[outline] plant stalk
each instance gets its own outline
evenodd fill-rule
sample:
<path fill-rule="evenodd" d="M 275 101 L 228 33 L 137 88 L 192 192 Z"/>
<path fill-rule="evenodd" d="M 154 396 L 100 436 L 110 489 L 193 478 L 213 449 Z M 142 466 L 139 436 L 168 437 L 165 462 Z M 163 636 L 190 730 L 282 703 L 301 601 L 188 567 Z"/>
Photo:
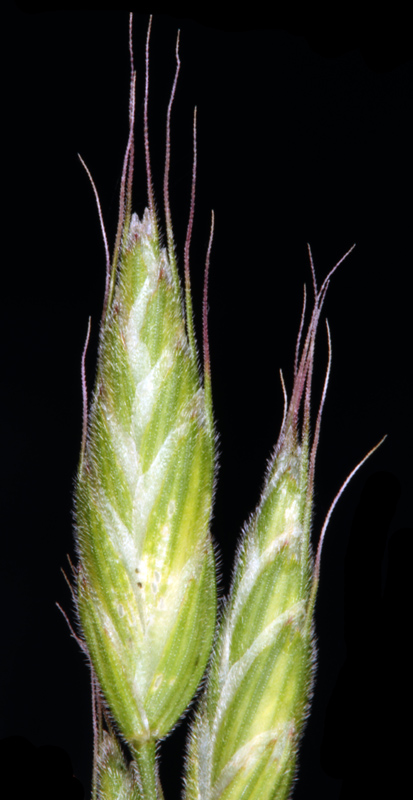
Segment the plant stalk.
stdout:
<path fill-rule="evenodd" d="M 137 764 L 141 781 L 142 796 L 144 800 L 164 800 L 164 798 L 157 770 L 156 759 L 156 741 L 152 739 L 136 747 L 131 747 L 132 754 Z"/>

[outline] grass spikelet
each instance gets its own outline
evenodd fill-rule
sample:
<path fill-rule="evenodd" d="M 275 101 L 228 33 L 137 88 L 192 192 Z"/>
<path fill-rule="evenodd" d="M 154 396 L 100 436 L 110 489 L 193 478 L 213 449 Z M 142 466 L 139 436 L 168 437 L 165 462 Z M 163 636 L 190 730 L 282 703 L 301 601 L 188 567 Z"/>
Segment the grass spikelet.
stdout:
<path fill-rule="evenodd" d="M 154 781 L 155 742 L 168 734 L 193 697 L 206 666 L 214 634 L 216 611 L 216 581 L 213 549 L 209 531 L 214 479 L 214 436 L 192 335 L 191 305 L 184 302 L 176 267 L 167 190 L 165 200 L 168 232 L 166 249 L 161 240 L 152 189 L 147 122 L 149 67 L 149 27 L 146 53 L 145 142 L 149 204 L 141 219 L 131 212 L 135 75 L 131 48 L 130 135 L 124 163 L 117 239 L 112 266 L 108 264 L 104 307 L 101 325 L 96 384 L 90 409 L 85 415 L 83 442 L 76 489 L 76 529 L 79 559 L 76 579 L 78 616 L 91 663 L 112 718 L 137 760 L 143 780 Z M 167 128 L 166 187 L 169 167 L 169 107 Z"/>
<path fill-rule="evenodd" d="M 142 800 L 142 796 L 139 779 L 134 761 L 128 766 L 123 755 L 119 744 L 115 736 L 103 730 L 101 745 L 99 749 L 98 770 L 99 800 Z"/>
<path fill-rule="evenodd" d="M 329 375 L 330 357 L 322 397 L 312 439 L 310 435 L 310 408 L 315 339 L 321 311 L 330 280 L 341 259 L 318 290 L 312 263 L 315 302 L 305 339 L 300 350 L 305 309 L 304 305 L 296 352 L 294 383 L 290 401 L 286 406 L 279 438 L 268 467 L 265 483 L 258 506 L 245 528 L 236 560 L 231 591 L 223 612 L 205 693 L 193 726 L 187 759 L 186 800 L 284 800 L 289 796 L 296 769 L 298 746 L 311 698 L 315 660 L 313 632 L 313 611 L 318 579 L 319 555 L 314 569 L 310 540 L 315 462 L 322 411 Z M 327 326 L 330 356 L 332 350 Z"/>

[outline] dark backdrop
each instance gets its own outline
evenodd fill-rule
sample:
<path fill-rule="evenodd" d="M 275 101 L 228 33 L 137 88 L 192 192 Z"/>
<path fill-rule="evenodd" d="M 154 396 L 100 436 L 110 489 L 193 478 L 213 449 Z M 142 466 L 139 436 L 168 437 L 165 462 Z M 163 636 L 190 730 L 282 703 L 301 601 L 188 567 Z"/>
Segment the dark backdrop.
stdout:
<path fill-rule="evenodd" d="M 258 500 L 264 467 L 278 433 L 283 407 L 278 371 L 282 367 L 289 390 L 304 282 L 311 288 L 306 242 L 311 242 L 319 281 L 354 241 L 358 246 L 333 280 L 325 306 L 332 332 L 333 363 L 319 450 L 314 528 L 315 541 L 331 500 L 347 473 L 369 448 L 387 432 L 389 438 L 353 481 L 334 514 L 325 544 L 316 619 L 320 660 L 313 709 L 302 746 L 300 778 L 294 798 L 332 799 L 399 796 L 406 776 L 404 721 L 408 715 L 407 614 L 412 548 L 408 502 L 411 495 L 411 344 L 413 65 L 403 20 L 375 14 L 366 25 L 348 12 L 333 19 L 259 15 L 226 19 L 219 13 L 193 17 L 154 15 L 151 50 L 150 132 L 156 196 L 161 207 L 165 114 L 174 71 L 175 36 L 180 27 L 182 70 L 173 113 L 171 203 L 181 266 L 190 191 L 192 112 L 198 106 L 198 181 L 192 269 L 196 323 L 200 333 L 202 278 L 211 207 L 215 209 L 216 227 L 210 278 L 210 333 L 214 401 L 221 456 L 213 532 L 221 557 L 222 586 L 227 588 L 235 544 L 242 524 Z M 93 359 L 104 284 L 104 253 L 92 191 L 76 156 L 79 151 L 93 174 L 100 195 L 110 243 L 114 241 L 120 173 L 127 136 L 128 74 L 128 11 L 51 10 L 10 3 L 3 31 L 5 59 L 2 74 L 4 208 L 1 335 L 2 348 L 1 435 L 2 447 L 1 634 L 0 732 L 9 769 L 17 753 L 15 798 L 24 782 L 24 764 L 55 764 L 56 796 L 89 796 L 92 738 L 88 670 L 55 605 L 56 600 L 70 613 L 71 600 L 60 570 L 74 552 L 71 528 L 71 496 L 81 433 L 80 359 L 89 314 L 93 324 L 88 363 L 88 385 L 93 386 Z M 135 14 L 134 45 L 138 75 L 137 98 L 135 208 L 141 214 L 146 201 L 141 119 L 146 15 Z M 182 725 L 164 746 L 163 776 L 166 798 L 179 797 L 179 758 L 185 729 Z M 320 394 L 326 359 L 325 331 L 321 328 L 316 359 L 315 398 Z"/>

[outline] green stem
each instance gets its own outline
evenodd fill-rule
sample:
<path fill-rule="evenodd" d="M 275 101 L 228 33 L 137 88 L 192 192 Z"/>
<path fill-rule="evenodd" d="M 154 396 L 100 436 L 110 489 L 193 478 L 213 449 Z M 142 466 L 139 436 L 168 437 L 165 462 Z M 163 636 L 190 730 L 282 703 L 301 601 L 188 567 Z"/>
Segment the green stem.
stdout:
<path fill-rule="evenodd" d="M 152 739 L 139 746 L 131 748 L 134 759 L 137 763 L 141 780 L 142 792 L 143 800 L 164 800 L 163 793 L 157 771 L 156 758 L 156 742 Z"/>

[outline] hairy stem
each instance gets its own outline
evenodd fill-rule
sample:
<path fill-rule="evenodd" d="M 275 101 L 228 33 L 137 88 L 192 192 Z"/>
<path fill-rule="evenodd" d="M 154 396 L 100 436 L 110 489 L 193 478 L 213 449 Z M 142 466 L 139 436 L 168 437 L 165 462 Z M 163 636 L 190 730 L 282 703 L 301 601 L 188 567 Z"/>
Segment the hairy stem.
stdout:
<path fill-rule="evenodd" d="M 159 778 L 157 773 L 156 758 L 156 741 L 150 740 L 137 747 L 131 749 L 138 766 L 141 781 L 142 795 L 145 800 L 164 800 L 163 794 Z"/>

